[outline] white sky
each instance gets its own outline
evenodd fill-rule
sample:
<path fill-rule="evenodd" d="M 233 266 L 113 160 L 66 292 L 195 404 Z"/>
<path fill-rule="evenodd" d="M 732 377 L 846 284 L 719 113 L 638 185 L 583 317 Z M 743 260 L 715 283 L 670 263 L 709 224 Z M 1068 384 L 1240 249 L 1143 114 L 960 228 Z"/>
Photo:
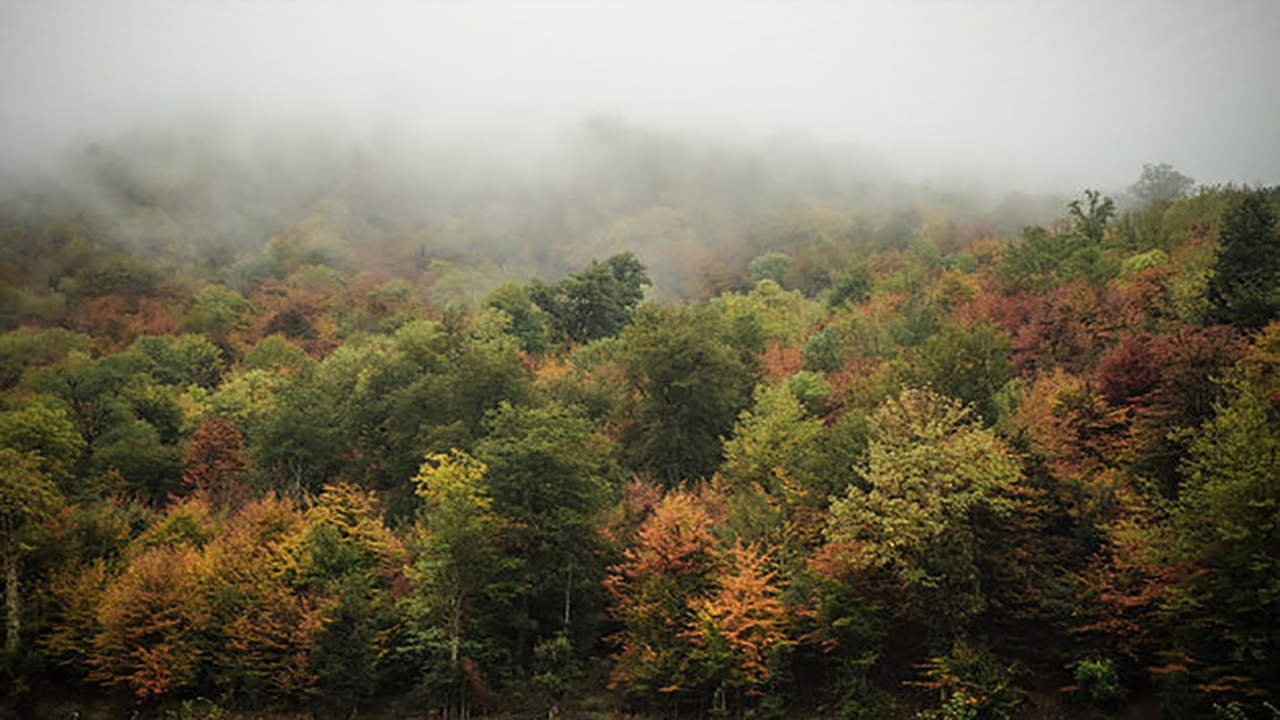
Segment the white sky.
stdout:
<path fill-rule="evenodd" d="M 266 0 L 111 1 L 0 0 L 0 173 L 72 141 L 142 127 L 163 127 L 210 119 L 250 129 L 329 124 L 359 133 L 386 130 L 487 143 L 538 137 L 600 113 L 642 126 L 755 139 L 783 131 L 874 150 L 910 179 L 962 173 L 1032 186 L 1122 188 L 1136 178 L 1143 162 L 1168 162 L 1201 182 L 1280 182 L 1280 0 L 908 0 L 865 2 L 764 2 L 699 0 L 630 2 Z"/>

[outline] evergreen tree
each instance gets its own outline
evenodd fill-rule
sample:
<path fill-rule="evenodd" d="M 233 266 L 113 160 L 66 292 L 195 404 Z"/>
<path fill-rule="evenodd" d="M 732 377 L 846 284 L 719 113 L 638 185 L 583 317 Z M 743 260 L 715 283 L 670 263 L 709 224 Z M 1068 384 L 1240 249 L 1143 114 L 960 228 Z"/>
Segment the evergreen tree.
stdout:
<path fill-rule="evenodd" d="M 1280 310 L 1280 243 L 1277 238 L 1275 212 L 1269 201 L 1269 191 L 1261 188 L 1242 193 L 1226 214 L 1220 234 L 1220 245 L 1215 270 L 1208 287 L 1208 297 L 1212 306 L 1211 319 L 1247 330 L 1256 330 L 1275 318 Z"/>

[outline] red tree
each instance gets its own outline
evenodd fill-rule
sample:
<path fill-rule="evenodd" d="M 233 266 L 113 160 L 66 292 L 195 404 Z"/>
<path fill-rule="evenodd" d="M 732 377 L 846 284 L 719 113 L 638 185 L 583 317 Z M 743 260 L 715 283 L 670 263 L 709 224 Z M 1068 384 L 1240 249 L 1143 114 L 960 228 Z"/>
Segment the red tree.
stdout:
<path fill-rule="evenodd" d="M 243 479 L 248 466 L 242 454 L 243 434 L 233 421 L 221 417 L 211 416 L 204 419 L 194 432 L 183 458 L 184 462 L 183 483 L 196 495 L 205 498 L 216 508 L 235 506 L 243 502 L 247 491 Z"/>

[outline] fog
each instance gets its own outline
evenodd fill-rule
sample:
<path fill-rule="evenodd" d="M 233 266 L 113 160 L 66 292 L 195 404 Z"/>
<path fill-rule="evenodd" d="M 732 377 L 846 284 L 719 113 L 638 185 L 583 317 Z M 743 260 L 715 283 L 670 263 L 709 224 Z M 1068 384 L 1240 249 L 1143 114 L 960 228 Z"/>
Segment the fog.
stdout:
<path fill-rule="evenodd" d="M 380 2 L 283 0 L 244 2 L 84 2 L 7 0 L 0 5 L 0 157 L 8 175 L 25 171 L 74 144 L 132 131 L 217 129 L 225 134 L 320 132 L 445 144 L 506 157 L 528 156 L 586 117 L 605 116 L 655 130 L 759 142 L 782 134 L 861 156 L 908 181 L 963 177 L 1008 189 L 1073 191 L 1083 186 L 1124 188 L 1146 162 L 1167 162 L 1202 182 L 1280 182 L 1280 43 L 1280 4 L 1273 2 L 1068 1 L 770 2 Z"/>

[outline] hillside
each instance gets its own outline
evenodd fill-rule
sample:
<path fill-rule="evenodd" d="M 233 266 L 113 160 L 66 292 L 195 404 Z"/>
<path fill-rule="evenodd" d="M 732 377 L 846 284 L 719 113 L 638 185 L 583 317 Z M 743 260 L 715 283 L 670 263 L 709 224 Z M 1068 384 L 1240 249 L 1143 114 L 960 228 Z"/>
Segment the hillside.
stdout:
<path fill-rule="evenodd" d="M 398 143 L 338 143 L 304 134 L 243 146 L 218 137 L 134 134 L 79 149 L 48 174 L 8 186 L 0 203 L 0 534 L 6 573 L 0 714 L 222 717 L 218 712 L 407 717 L 594 712 L 663 717 L 850 718 L 1275 717 L 1280 691 L 1280 226 L 1280 188 L 1192 184 L 1167 165 L 1148 166 L 1129 192 L 991 196 L 968 185 L 887 181 L 871 163 L 785 139 L 751 146 L 651 131 L 600 118 L 578 127 L 560 146 L 513 163 Z"/>

